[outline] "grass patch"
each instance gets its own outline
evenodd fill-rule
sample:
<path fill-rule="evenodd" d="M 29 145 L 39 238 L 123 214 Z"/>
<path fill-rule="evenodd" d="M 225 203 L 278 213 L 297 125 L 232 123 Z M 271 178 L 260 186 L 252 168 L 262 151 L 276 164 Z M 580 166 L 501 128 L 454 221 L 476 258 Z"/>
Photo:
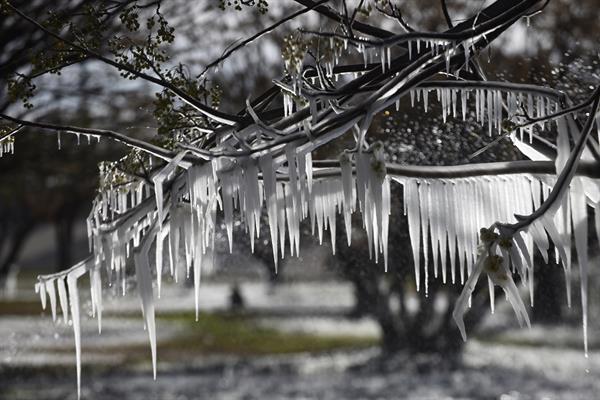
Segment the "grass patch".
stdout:
<path fill-rule="evenodd" d="M 254 318 L 240 314 L 228 314 L 202 313 L 196 323 L 194 313 L 170 313 L 157 316 L 157 325 L 173 323 L 181 326 L 181 333 L 175 337 L 158 343 L 159 359 L 165 361 L 177 361 L 182 359 L 205 354 L 227 354 L 241 356 L 251 356 L 302 353 L 317 353 L 343 349 L 363 348 L 373 346 L 379 342 L 375 337 L 359 337 L 347 335 L 331 336 L 322 336 L 304 333 L 282 332 L 272 328 L 260 326 Z M 126 355 L 127 363 L 134 362 L 147 362 L 149 353 L 148 345 L 127 345 L 104 349 L 104 351 L 117 351 Z"/>
<path fill-rule="evenodd" d="M 285 354 L 303 352 L 319 352 L 352 347 L 366 347 L 376 344 L 377 339 L 345 335 L 333 336 L 322 336 L 304 333 L 282 332 L 275 329 L 258 325 L 254 319 L 243 315 L 229 314 L 202 314 L 196 323 L 194 315 L 190 314 L 172 314 L 160 319 L 167 320 L 183 320 L 185 325 L 189 327 L 187 334 L 176 340 L 165 342 L 161 344 L 162 351 L 193 349 L 201 353 L 232 353 L 240 355 Z"/>

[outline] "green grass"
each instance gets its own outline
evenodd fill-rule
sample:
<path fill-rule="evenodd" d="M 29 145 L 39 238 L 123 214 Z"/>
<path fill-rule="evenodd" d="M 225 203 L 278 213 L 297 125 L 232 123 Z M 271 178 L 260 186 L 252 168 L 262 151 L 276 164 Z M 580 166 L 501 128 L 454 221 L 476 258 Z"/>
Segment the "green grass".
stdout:
<path fill-rule="evenodd" d="M 179 328 L 176 336 L 158 342 L 159 359 L 163 361 L 177 361 L 207 354 L 226 354 L 240 356 L 247 356 L 304 353 L 317 353 L 343 349 L 363 348 L 378 345 L 377 337 L 361 337 L 346 335 L 323 336 L 305 333 L 283 332 L 268 327 L 260 326 L 257 321 L 260 315 L 233 313 L 201 313 L 197 322 L 193 312 L 181 312 L 179 313 L 157 313 L 157 327 L 173 324 Z M 101 353 L 123 354 L 125 364 L 145 363 L 149 361 L 149 347 L 148 343 L 138 344 L 129 344 L 125 342 L 123 345 L 107 346 L 102 347 Z M 42 310 L 39 301 L 0 301 L 0 315 L 41 315 Z M 140 313 L 105 313 L 103 317 L 116 318 L 133 318 L 142 320 Z M 73 348 L 56 348 L 51 351 L 57 353 L 72 352 Z M 100 350 L 92 348 L 83 349 L 88 354 Z"/>
<path fill-rule="evenodd" d="M 261 327 L 254 318 L 238 314 L 216 314 L 202 313 L 196 323 L 194 313 L 180 313 L 176 314 L 165 314 L 157 316 L 157 325 L 172 323 L 182 326 L 181 333 L 175 337 L 164 341 L 159 341 L 157 350 L 161 361 L 179 361 L 203 355 L 214 354 L 224 354 L 240 356 L 251 356 L 302 353 L 317 353 L 343 349 L 363 348 L 377 345 L 377 338 L 371 337 L 358 337 L 345 335 L 331 336 L 323 336 L 301 333 L 291 333 L 281 332 L 273 328 Z M 149 345 L 129 345 L 112 348 L 106 348 L 102 351 L 117 351 L 125 356 L 128 363 L 149 362 Z"/>
<path fill-rule="evenodd" d="M 178 338 L 160 343 L 160 350 L 163 354 L 184 352 L 205 353 L 227 353 L 243 355 L 285 354 L 303 352 L 321 352 L 344 348 L 362 348 L 374 345 L 378 342 L 376 338 L 343 335 L 333 336 L 324 336 L 302 333 L 291 333 L 281 332 L 271 328 L 259 326 L 254 319 L 242 315 L 230 314 L 201 314 L 197 323 L 191 313 L 173 314 L 160 317 L 161 321 L 180 321 L 186 326 L 185 334 Z"/>

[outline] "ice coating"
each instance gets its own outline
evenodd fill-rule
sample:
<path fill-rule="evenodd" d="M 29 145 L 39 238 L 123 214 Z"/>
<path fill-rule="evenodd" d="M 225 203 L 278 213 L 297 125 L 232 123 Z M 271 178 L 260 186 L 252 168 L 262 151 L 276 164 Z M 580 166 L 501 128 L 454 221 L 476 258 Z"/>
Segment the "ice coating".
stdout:
<path fill-rule="evenodd" d="M 202 274 L 209 272 L 213 253 L 218 207 L 222 210 L 230 247 L 234 220 L 239 215 L 252 240 L 258 234 L 261 208 L 266 206 L 275 264 L 286 252 L 287 241 L 290 255 L 299 255 L 300 221 L 310 218 L 319 241 L 329 240 L 335 253 L 337 213 L 342 214 L 350 243 L 351 218 L 353 211 L 360 210 L 371 256 L 376 263 L 382 258 L 387 270 L 389 217 L 392 210 L 390 181 L 381 146 L 371 145 L 361 151 L 347 152 L 341 157 L 339 173 L 322 174 L 323 170 L 313 170 L 311 153 L 287 143 L 281 157 L 275 160 L 269 152 L 256 159 L 248 157 L 233 159 L 224 157 L 177 173 L 161 168 L 157 173 L 160 179 L 153 180 L 164 192 L 160 203 L 136 184 L 121 193 L 109 191 L 98 198 L 88 219 L 88 233 L 94 256 L 89 265 L 92 312 L 101 330 L 102 290 L 101 270 L 105 270 L 108 282 L 121 284 L 124 292 L 127 260 L 133 255 L 146 328 L 148 332 L 154 371 L 156 371 L 156 332 L 154 318 L 153 276 L 150 272 L 149 256 L 150 244 L 155 243 L 156 283 L 160 292 L 165 255 L 170 263 L 169 273 L 177 280 L 182 276 L 181 267 L 185 265 L 188 279 L 193 276 L 196 316 L 200 315 L 199 293 Z M 453 314 L 465 338 L 467 330 L 462 318 L 468 310 L 470 291 L 482 272 L 486 273 L 492 298 L 494 285 L 502 287 L 519 323 L 528 324 L 527 311 L 514 282 L 513 274 L 517 274 L 533 298 L 533 275 L 532 254 L 535 247 L 549 258 L 550 242 L 548 236 L 556 246 L 555 256 L 563 265 L 570 281 L 570 218 L 579 222 L 586 216 L 580 212 L 583 203 L 598 204 L 598 190 L 570 190 L 550 212 L 513 236 L 511 248 L 495 250 L 502 259 L 500 276 L 485 269 L 485 258 L 480 263 L 476 258 L 480 244 L 479 229 L 499 221 L 516 222 L 514 214 L 527 215 L 542 204 L 554 183 L 553 177 L 522 174 L 510 175 L 435 179 L 405 177 L 394 179 L 404 186 L 404 198 L 418 290 L 424 285 L 427 294 L 431 266 L 434 277 L 446 281 L 468 282 Z M 74 309 L 76 283 L 64 274 L 37 286 L 42 300 L 49 297 L 51 308 L 53 302 L 49 287 L 55 283 L 61 308 L 67 319 L 67 298 L 64 283 L 67 277 L 72 318 L 79 324 L 78 303 Z M 447 115 L 454 114 L 460 90 L 439 90 Z M 490 98 L 494 107 L 490 117 L 497 120 L 502 100 L 497 93 L 482 92 L 481 98 Z M 588 246 L 580 231 L 575 233 L 577 251 Z M 75 332 L 77 361 L 80 366 L 80 334 Z M 427 89 L 415 93 L 415 101 L 426 100 Z M 580 258 L 580 272 L 584 285 L 587 268 Z M 123 216 L 118 225 L 102 222 L 119 215 Z M 582 296 L 587 306 L 587 289 L 582 288 Z M 428 248 L 433 250 L 433 258 L 428 260 Z M 584 317 L 585 333 L 587 326 L 587 312 Z M 507 104 L 516 101 L 509 95 Z M 164 184 L 168 176 L 168 193 Z"/>
<path fill-rule="evenodd" d="M 45 282 L 45 288 L 49 298 L 52 317 L 53 321 L 56 322 L 56 294 L 54 284 L 54 280 L 49 280 Z"/>
<path fill-rule="evenodd" d="M 156 334 L 154 304 L 154 298 L 148 257 L 148 253 L 153 240 L 153 235 L 148 235 L 138 250 L 134 254 L 135 273 L 145 321 L 145 325 L 148 333 L 150 344 L 154 379 L 156 379 Z M 157 230 L 156 227 L 152 230 Z"/>

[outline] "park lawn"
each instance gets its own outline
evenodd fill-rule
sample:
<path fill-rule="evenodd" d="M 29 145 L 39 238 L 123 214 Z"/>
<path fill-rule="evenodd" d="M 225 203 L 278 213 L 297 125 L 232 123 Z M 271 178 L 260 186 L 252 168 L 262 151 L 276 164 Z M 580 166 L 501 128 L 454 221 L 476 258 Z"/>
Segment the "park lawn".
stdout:
<path fill-rule="evenodd" d="M 230 353 L 243 355 L 287 354 L 291 353 L 308 352 L 312 353 L 347 348 L 362 348 L 377 345 L 377 338 L 371 337 L 359 337 L 348 335 L 325 336 L 305 333 L 283 332 L 268 327 L 260 326 L 254 318 L 242 314 L 220 313 L 202 313 L 197 322 L 192 312 L 159 316 L 161 320 L 170 321 L 179 321 L 187 326 L 186 333 L 180 337 L 160 343 L 161 353 L 178 352 L 182 350 L 200 353 Z"/>

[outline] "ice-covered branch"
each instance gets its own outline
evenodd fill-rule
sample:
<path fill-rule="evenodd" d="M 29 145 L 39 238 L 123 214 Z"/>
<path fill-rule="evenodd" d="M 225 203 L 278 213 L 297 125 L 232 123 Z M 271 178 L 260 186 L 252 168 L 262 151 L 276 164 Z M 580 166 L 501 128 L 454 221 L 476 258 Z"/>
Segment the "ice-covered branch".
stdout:
<path fill-rule="evenodd" d="M 578 140 L 558 178 L 549 196 L 543 204 L 531 214 L 527 216 L 517 216 L 518 222 L 513 224 L 497 224 L 498 228 L 503 232 L 511 236 L 516 232 L 529 226 L 537 219 L 543 216 L 550 211 L 553 215 L 567 190 L 570 183 L 577 170 L 578 165 L 581 159 L 581 155 L 591 132 L 596 119 L 595 118 L 600 102 L 600 90 L 596 89 L 590 113 Z"/>
<path fill-rule="evenodd" d="M 517 274 L 533 298 L 533 253 L 535 246 L 547 260 L 551 239 L 570 283 L 572 218 L 581 270 L 582 299 L 587 306 L 586 203 L 600 209 L 599 162 L 584 151 L 600 104 L 600 89 L 587 101 L 575 106 L 559 91 L 540 86 L 505 82 L 465 80 L 464 70 L 473 65 L 471 59 L 519 19 L 541 4 L 541 0 L 497 0 L 479 14 L 454 25 L 442 3 L 450 28 L 443 33 L 411 32 L 399 36 L 356 20 L 346 9 L 342 15 L 320 1 L 297 0 L 304 8 L 240 43 L 209 66 L 225 60 L 233 51 L 311 9 L 342 24 L 341 31 L 348 34 L 332 34 L 330 59 L 308 50 L 312 65 L 296 62 L 287 74 L 235 116 L 205 106 L 160 77 L 150 76 L 71 43 L 14 9 L 38 28 L 90 56 L 173 91 L 201 113 L 220 123 L 202 130 L 202 136 L 175 140 L 176 153 L 114 131 L 64 126 L 0 116 L 13 123 L 36 128 L 110 138 L 167 161 L 144 173 L 146 178 L 100 188 L 87 222 L 92 257 L 70 270 L 40 278 L 37 288 L 45 306 L 47 292 L 55 318 L 56 294 L 66 317 L 66 278 L 74 328 L 79 322 L 77 278 L 88 271 L 91 281 L 92 311 L 101 319 L 101 273 L 124 291 L 132 254 L 153 361 L 156 372 L 156 339 L 154 321 L 154 281 L 160 297 L 163 274 L 179 280 L 183 269 L 193 278 L 197 316 L 200 277 L 211 270 L 221 217 L 229 249 L 233 249 L 235 218 L 246 228 L 252 248 L 260 231 L 261 211 L 265 208 L 275 269 L 283 256 L 300 254 L 300 225 L 305 220 L 320 243 L 329 240 L 335 253 L 337 218 L 342 217 L 350 245 L 353 213 L 360 211 L 370 256 L 387 267 L 389 218 L 392 211 L 391 182 L 402 184 L 418 291 L 423 284 L 427 293 L 430 277 L 467 283 L 453 313 L 462 334 L 466 336 L 463 318 L 479 277 L 485 273 L 493 296 L 494 285 L 503 288 L 520 324 L 529 324 L 527 311 L 515 284 Z M 409 96 L 411 108 L 421 104 L 427 113 L 430 99 L 436 97 L 444 123 L 448 117 L 477 120 L 491 138 L 511 136 L 524 154 L 533 154 L 532 160 L 448 166 L 422 166 L 385 163 L 384 145 L 369 138 L 369 128 L 376 115 Z M 516 137 L 516 133 L 533 135 L 533 125 L 552 121 L 558 124 L 558 135 L 549 157 Z M 315 150 L 344 135 L 355 137 L 350 150 L 345 150 L 339 160 L 311 160 Z M 348 43 L 353 43 L 363 56 L 364 65 L 344 64 Z M 582 130 L 573 114 L 592 103 L 592 110 Z M 80 352 L 80 334 L 75 330 L 78 365 Z M 354 31 L 372 36 L 368 38 L 357 38 Z M 155 259 L 151 273 L 149 251 Z"/>
<path fill-rule="evenodd" d="M 588 352 L 587 319 L 588 300 L 587 288 L 588 272 L 587 239 L 587 203 L 597 208 L 600 206 L 600 194 L 597 181 L 584 183 L 580 178 L 574 179 L 582 154 L 595 121 L 600 104 L 600 91 L 596 90 L 587 120 L 574 147 L 569 154 L 568 159 L 564 160 L 564 148 L 568 148 L 568 139 L 565 132 L 560 133 L 559 140 L 564 142 L 558 145 L 563 154 L 559 152 L 556 162 L 556 169 L 561 168 L 559 175 L 550 187 L 543 188 L 538 184 L 532 190 L 532 202 L 528 202 L 529 211 L 523 214 L 517 213 L 510 218 L 517 222 L 495 222 L 490 225 L 490 229 L 482 228 L 482 243 L 476 268 L 471 274 L 453 313 L 462 335 L 466 339 L 463 316 L 467 309 L 468 300 L 474 289 L 480 273 L 485 270 L 492 281 L 503 288 L 516 313 L 520 323 L 525 319 L 528 324 L 527 314 L 518 293 L 515 288 L 509 269 L 509 263 L 512 262 L 513 270 L 518 270 L 523 282 L 529 282 L 531 294 L 533 290 L 533 272 L 532 247 L 534 243 L 543 256 L 548 262 L 549 235 L 556 249 L 556 259 L 561 261 L 565 270 L 568 301 L 570 305 L 571 263 L 570 259 L 571 245 L 571 214 L 573 222 L 575 241 L 579 262 L 583 324 L 584 349 L 586 357 Z M 529 237 L 527 245 L 521 234 L 526 232 Z M 523 196 L 519 195 L 517 201 L 522 200 Z M 562 126 L 567 123 L 561 120 Z M 577 128 L 572 123 L 572 129 Z"/>
<path fill-rule="evenodd" d="M 551 161 L 509 161 L 507 162 L 478 163 L 449 166 L 432 166 L 402 165 L 391 163 L 386 163 L 387 175 L 400 178 L 447 179 L 516 174 L 527 174 L 552 175 L 556 173 L 555 163 Z M 314 177 L 330 177 L 342 175 L 339 169 L 339 162 L 335 160 L 315 160 L 312 165 L 318 169 L 314 171 Z M 600 164 L 594 161 L 580 161 L 575 174 L 600 180 Z"/>
<path fill-rule="evenodd" d="M 442 41 L 448 43 L 454 43 L 472 39 L 478 36 L 487 34 L 503 24 L 523 14 L 541 0 L 528 0 L 518 2 L 498 15 L 486 20 L 481 19 L 482 22 L 473 26 L 460 29 L 458 25 L 456 31 L 440 32 L 408 32 L 403 34 L 381 39 L 377 39 L 357 38 L 334 32 L 328 32 L 304 30 L 305 33 L 324 37 L 338 38 L 349 42 L 357 46 L 368 46 L 381 48 L 401 43 L 408 43 L 412 41 Z M 460 28 L 465 27 L 461 23 Z"/>
<path fill-rule="evenodd" d="M 102 137 L 114 140 L 118 142 L 122 143 L 131 148 L 137 149 L 167 161 L 171 160 L 175 154 L 170 151 L 142 140 L 130 137 L 124 134 L 111 130 L 98 129 L 65 125 L 60 125 L 42 122 L 29 121 L 3 114 L 0 114 L 0 118 L 24 126 L 53 131 L 58 133 L 63 132 L 79 136 L 84 135 L 98 139 Z"/>

